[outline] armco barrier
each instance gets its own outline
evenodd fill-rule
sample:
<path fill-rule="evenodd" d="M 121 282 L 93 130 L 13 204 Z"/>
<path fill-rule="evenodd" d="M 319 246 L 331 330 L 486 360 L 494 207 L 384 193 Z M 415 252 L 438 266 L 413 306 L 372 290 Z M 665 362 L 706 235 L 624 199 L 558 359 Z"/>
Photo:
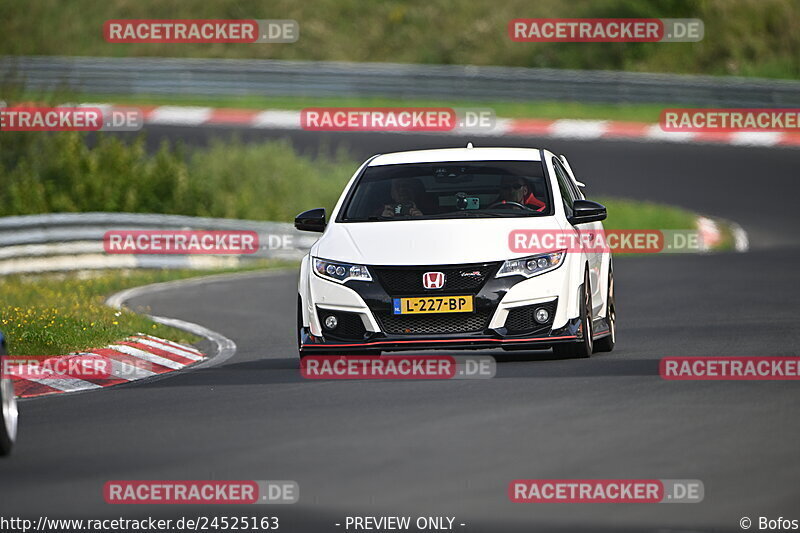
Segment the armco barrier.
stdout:
<path fill-rule="evenodd" d="M 289 223 L 194 217 L 174 215 L 120 213 L 63 213 L 57 214 L 18 216 L 0 218 L 0 275 L 19 273 L 110 268 L 188 268 L 197 269 L 231 267 L 256 259 L 298 259 L 304 255 L 315 241 L 318 235 L 298 231 Z M 109 254 L 104 252 L 103 237 L 108 230 L 246 230 L 258 232 L 260 247 L 255 254 L 224 256 L 207 255 Z"/>
<path fill-rule="evenodd" d="M 201 59 L 31 56 L 2 56 L 0 60 L 0 80 L 16 80 L 31 90 L 67 89 L 96 94 L 210 95 L 221 96 L 247 95 L 328 97 L 333 96 L 379 96 L 399 98 L 451 98 L 455 95 L 464 99 L 493 101 L 508 100 L 516 101 L 547 100 L 619 103 L 632 102 L 695 106 L 738 107 L 800 107 L 800 81 L 600 71 L 587 71 L 510 67 L 373 63 Z"/>

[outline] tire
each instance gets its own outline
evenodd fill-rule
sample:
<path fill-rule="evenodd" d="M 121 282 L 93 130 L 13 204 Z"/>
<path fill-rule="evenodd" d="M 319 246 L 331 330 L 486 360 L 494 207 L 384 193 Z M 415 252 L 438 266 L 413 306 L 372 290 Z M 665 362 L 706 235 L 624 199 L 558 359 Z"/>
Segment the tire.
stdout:
<path fill-rule="evenodd" d="M 581 327 L 583 333 L 583 337 L 580 341 L 571 343 L 557 344 L 553 345 L 553 351 L 555 355 L 565 358 L 586 358 L 590 357 L 593 351 L 593 337 L 592 302 L 591 292 L 588 271 L 584 275 L 584 282 L 581 287 L 583 296 L 581 299 L 580 311 Z"/>
<path fill-rule="evenodd" d="M 15 396 L 11 379 L 5 378 L 0 378 L 0 456 L 8 455 L 11 451 L 15 442 L 17 433 L 17 424 L 18 414 Z M 4 349 L 0 346 L 0 364 L 5 354 Z"/>
<path fill-rule="evenodd" d="M 296 337 L 297 349 L 301 359 L 302 359 L 303 355 L 301 347 L 301 338 L 303 325 L 302 320 L 302 300 L 299 294 L 297 299 L 296 316 L 296 331 L 295 333 Z"/>
<path fill-rule="evenodd" d="M 610 269 L 609 276 L 607 302 L 607 321 L 609 328 L 609 335 L 600 339 L 595 342 L 595 352 L 610 352 L 615 348 L 616 332 L 616 322 L 615 299 L 613 273 Z"/>
<path fill-rule="evenodd" d="M 301 364 L 304 358 L 310 354 L 303 352 L 301 342 L 303 325 L 302 314 L 302 299 L 298 294 L 297 305 L 296 337 L 297 347 L 298 353 Z"/>

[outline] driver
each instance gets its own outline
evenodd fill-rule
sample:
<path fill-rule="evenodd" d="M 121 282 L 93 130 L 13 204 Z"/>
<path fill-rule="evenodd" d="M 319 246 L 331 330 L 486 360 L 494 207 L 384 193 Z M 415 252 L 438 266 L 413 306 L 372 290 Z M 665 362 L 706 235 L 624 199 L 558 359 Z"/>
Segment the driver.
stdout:
<path fill-rule="evenodd" d="M 538 212 L 542 212 L 546 208 L 546 204 L 535 197 L 529 188 L 527 181 L 523 178 L 512 176 L 504 176 L 501 180 L 499 197 L 498 202 L 504 204 L 509 202 L 519 204 Z"/>
<path fill-rule="evenodd" d="M 389 218 L 393 218 L 396 216 L 402 216 L 419 218 L 424 215 L 417 205 L 417 202 L 424 189 L 420 182 L 410 178 L 396 178 L 391 180 L 391 195 L 392 203 L 384 205 L 381 216 Z"/>

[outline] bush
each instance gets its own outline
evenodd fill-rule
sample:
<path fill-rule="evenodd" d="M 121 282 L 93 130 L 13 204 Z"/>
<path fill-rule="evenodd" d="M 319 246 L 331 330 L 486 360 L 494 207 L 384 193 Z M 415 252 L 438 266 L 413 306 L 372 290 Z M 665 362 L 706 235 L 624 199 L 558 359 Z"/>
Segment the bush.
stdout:
<path fill-rule="evenodd" d="M 73 132 L 4 134 L 0 142 L 0 174 L 3 185 L 0 189 L 0 216 L 60 212 L 89 212 L 93 211 L 155 213 L 268 220 L 291 220 L 295 214 L 311 206 L 332 206 L 357 165 L 342 153 L 315 159 L 298 155 L 288 141 L 273 141 L 257 144 L 215 141 L 209 147 L 185 151 L 164 143 L 154 155 L 146 153 L 143 136 L 130 144 L 111 136 L 98 136 L 89 146 L 84 134 Z"/>

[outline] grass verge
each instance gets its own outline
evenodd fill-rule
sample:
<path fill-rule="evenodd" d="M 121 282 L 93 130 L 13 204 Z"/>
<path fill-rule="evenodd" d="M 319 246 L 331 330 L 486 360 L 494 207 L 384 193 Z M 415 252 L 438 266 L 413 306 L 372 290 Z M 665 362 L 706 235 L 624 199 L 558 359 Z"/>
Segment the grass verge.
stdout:
<path fill-rule="evenodd" d="M 598 198 L 595 200 L 607 207 L 608 217 L 603 223 L 605 228 L 609 230 L 648 229 L 671 230 L 696 229 L 697 214 L 682 208 L 657 203 L 634 200 L 614 198 Z"/>
<path fill-rule="evenodd" d="M 682 107 L 677 104 L 607 104 L 571 101 L 495 101 L 465 100 L 456 98 L 440 99 L 427 99 L 375 97 L 329 97 L 323 98 L 296 96 L 263 96 L 259 95 L 237 96 L 147 95 L 121 95 L 60 92 L 56 95 L 27 92 L 16 98 L 19 101 L 58 103 L 77 102 L 108 103 L 137 106 L 160 106 L 164 105 L 209 107 L 218 108 L 298 110 L 309 107 L 440 107 L 463 108 L 491 108 L 497 117 L 510 118 L 612 120 L 653 123 L 658 122 L 661 110 L 668 107 Z"/>
<path fill-rule="evenodd" d="M 0 277 L 0 294 L 4 295 L 0 310 L 0 328 L 6 336 L 11 355 L 59 355 L 102 347 L 136 333 L 142 332 L 179 342 L 190 343 L 197 342 L 199 338 L 183 331 L 152 322 L 146 317 L 127 310 L 118 311 L 104 305 L 104 299 L 114 292 L 137 286 L 210 274 L 229 272 L 233 270 L 198 271 L 188 270 L 164 270 L 138 271 L 123 270 L 119 271 L 83 272 L 63 274 L 19 275 Z M 288 262 L 272 262 L 269 267 L 288 266 Z"/>

